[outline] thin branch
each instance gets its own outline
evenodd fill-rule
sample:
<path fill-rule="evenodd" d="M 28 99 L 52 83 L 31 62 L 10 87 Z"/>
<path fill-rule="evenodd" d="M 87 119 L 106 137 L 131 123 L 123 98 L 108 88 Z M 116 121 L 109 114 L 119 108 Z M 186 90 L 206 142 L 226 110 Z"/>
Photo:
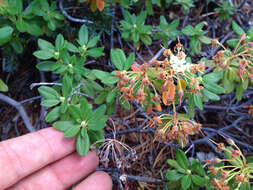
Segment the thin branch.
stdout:
<path fill-rule="evenodd" d="M 62 86 L 62 84 L 61 83 L 49 82 L 42 82 L 38 83 L 32 83 L 30 86 L 31 91 L 34 87 L 44 85 L 49 85 Z"/>
<path fill-rule="evenodd" d="M 63 7 L 63 1 L 61 0 L 59 0 L 59 8 L 61 12 L 65 17 L 71 21 L 79 23 L 81 23 L 94 24 L 94 22 L 89 20 L 77 18 L 75 18 L 71 16 L 67 13 Z"/>
<path fill-rule="evenodd" d="M 18 102 L 5 95 L 1 93 L 0 94 L 0 100 L 1 100 L 9 104 L 17 109 L 19 113 L 23 120 L 26 127 L 29 132 L 34 132 L 35 130 L 33 126 L 32 126 L 25 110 L 22 105 Z"/>

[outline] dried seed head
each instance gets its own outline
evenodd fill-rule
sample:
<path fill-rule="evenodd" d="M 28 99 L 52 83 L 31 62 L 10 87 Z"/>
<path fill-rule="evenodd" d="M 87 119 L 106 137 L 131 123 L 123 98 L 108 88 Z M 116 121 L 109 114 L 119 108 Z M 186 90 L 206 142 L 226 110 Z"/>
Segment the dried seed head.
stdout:
<path fill-rule="evenodd" d="M 218 42 L 218 40 L 216 39 L 212 39 L 212 46 L 215 48 L 217 48 Z"/>
<path fill-rule="evenodd" d="M 163 53 L 164 56 L 167 57 L 171 56 L 172 54 L 171 50 L 169 49 L 165 49 Z"/>

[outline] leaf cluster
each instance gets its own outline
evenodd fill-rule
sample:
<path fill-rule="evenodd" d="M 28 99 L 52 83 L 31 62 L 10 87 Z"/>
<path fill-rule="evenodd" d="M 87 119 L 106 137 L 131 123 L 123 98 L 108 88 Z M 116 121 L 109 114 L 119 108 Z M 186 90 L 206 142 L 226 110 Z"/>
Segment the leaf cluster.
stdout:
<path fill-rule="evenodd" d="M 174 189 L 180 189 L 185 190 L 189 189 L 194 190 L 199 189 L 199 187 L 204 186 L 207 182 L 205 171 L 199 160 L 195 159 L 193 160 L 189 163 L 185 154 L 182 150 L 178 149 L 177 149 L 175 153 L 175 160 L 171 159 L 166 160 L 168 163 L 173 169 L 167 171 L 166 176 L 169 181 L 168 186 L 173 188 Z"/>

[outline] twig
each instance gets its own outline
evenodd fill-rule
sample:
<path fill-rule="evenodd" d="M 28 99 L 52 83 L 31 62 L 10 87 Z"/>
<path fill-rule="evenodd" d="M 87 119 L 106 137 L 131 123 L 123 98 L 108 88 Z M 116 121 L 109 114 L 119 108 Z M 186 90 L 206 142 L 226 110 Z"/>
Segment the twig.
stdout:
<path fill-rule="evenodd" d="M 134 133 L 154 133 L 154 129 L 152 128 L 143 129 L 139 128 L 131 128 L 133 129 L 123 130 L 119 131 L 115 133 L 109 133 L 104 135 L 105 138 L 112 137 L 115 135 L 117 136 L 120 135 Z"/>
<path fill-rule="evenodd" d="M 155 60 L 159 58 L 164 51 L 165 49 L 163 46 L 155 55 L 152 59 L 149 60 L 149 63 L 151 63 Z"/>
<path fill-rule="evenodd" d="M 1 100 L 9 104 L 17 109 L 24 122 L 25 125 L 29 132 L 34 132 L 35 130 L 33 126 L 31 124 L 25 110 L 22 105 L 18 102 L 5 95 L 1 93 L 0 94 L 0 100 Z"/>
<path fill-rule="evenodd" d="M 27 102 L 36 100 L 42 98 L 41 96 L 37 96 L 23 100 L 18 103 L 23 104 Z"/>
<path fill-rule="evenodd" d="M 34 87 L 44 85 L 49 85 L 62 86 L 62 84 L 61 83 L 49 82 L 42 82 L 38 83 L 32 83 L 30 86 L 31 91 Z"/>
<path fill-rule="evenodd" d="M 75 18 L 71 16 L 67 13 L 63 7 L 63 4 L 62 0 L 59 0 L 59 8 L 61 12 L 65 17 L 71 21 L 79 23 L 81 23 L 94 24 L 94 22 L 89 20 L 77 18 Z"/>
<path fill-rule="evenodd" d="M 149 183 L 156 184 L 164 184 L 164 183 L 169 181 L 165 180 L 164 180 L 147 177 L 137 176 L 128 175 L 124 174 L 120 176 L 120 178 L 122 181 L 127 180 L 132 180 L 136 181 Z"/>

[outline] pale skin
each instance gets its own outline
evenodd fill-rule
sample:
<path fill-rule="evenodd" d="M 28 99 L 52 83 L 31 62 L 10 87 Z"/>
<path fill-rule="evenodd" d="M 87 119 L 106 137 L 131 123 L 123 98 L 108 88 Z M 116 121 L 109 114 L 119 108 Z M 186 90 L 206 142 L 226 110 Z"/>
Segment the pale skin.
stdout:
<path fill-rule="evenodd" d="M 99 162 L 98 158 L 94 152 L 89 152 L 86 156 L 80 157 L 75 151 L 75 139 L 71 138 L 66 138 L 62 136 L 62 133 L 52 128 L 49 128 L 12 139 L 0 142 L 0 190 L 4 189 L 9 190 L 63 190 L 78 182 L 85 177 L 89 176 L 79 184 L 72 189 L 75 190 L 112 190 L 112 181 L 109 175 L 104 172 L 94 172 Z"/>

